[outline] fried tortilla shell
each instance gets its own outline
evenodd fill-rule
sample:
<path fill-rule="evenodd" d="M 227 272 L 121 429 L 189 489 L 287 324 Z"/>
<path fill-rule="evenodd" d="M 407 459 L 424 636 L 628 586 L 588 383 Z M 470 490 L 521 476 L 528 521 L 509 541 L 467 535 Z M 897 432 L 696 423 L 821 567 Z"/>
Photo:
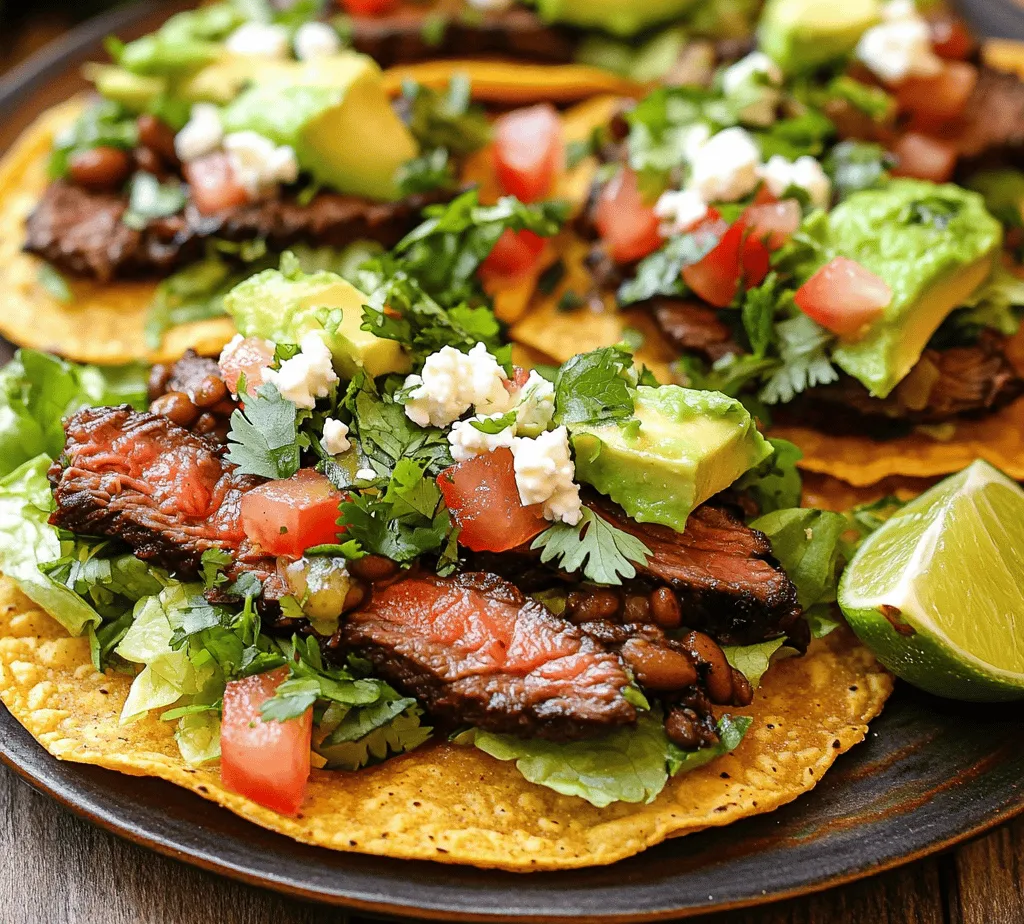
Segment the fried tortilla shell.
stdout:
<path fill-rule="evenodd" d="M 306 843 L 339 850 L 410 859 L 426 859 L 519 871 L 566 869 L 614 862 L 667 839 L 773 810 L 812 788 L 838 756 L 864 738 L 868 722 L 878 715 L 892 689 L 892 678 L 845 628 L 813 644 L 807 657 L 784 660 L 771 668 L 751 707 L 735 712 L 753 717 L 753 725 L 736 752 L 672 780 L 655 802 L 648 805 L 615 804 L 603 809 L 526 782 L 512 765 L 495 760 L 475 749 L 438 742 L 356 774 L 314 770 L 300 816 L 283 817 L 225 789 L 216 765 L 191 768 L 178 756 L 172 725 L 152 716 L 122 727 L 117 720 L 132 678 L 112 672 L 102 675 L 92 668 L 87 639 L 70 637 L 5 578 L 0 578 L 0 697 L 9 710 L 49 752 L 60 759 L 99 766 L 137 776 L 158 777 L 190 790 L 257 824 Z"/>

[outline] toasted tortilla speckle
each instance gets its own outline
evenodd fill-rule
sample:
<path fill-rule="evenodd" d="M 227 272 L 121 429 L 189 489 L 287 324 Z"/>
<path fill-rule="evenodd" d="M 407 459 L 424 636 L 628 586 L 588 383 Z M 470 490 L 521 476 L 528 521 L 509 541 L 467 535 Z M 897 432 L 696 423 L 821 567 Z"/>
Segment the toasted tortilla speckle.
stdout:
<path fill-rule="evenodd" d="M 189 769 L 180 758 L 173 737 L 173 724 L 151 717 L 124 727 L 117 721 L 131 678 L 114 673 L 100 674 L 91 667 L 87 640 L 69 638 L 61 627 L 20 593 L 11 581 L 0 577 L 0 697 L 13 714 L 52 755 L 64 760 L 96 765 L 133 775 L 159 777 L 197 793 L 253 822 L 306 843 L 339 850 L 524 871 L 571 868 L 612 863 L 667 839 L 772 810 L 811 790 L 838 755 L 862 740 L 892 689 L 892 678 L 845 628 L 813 644 L 808 656 L 781 661 L 770 670 L 751 708 L 733 711 L 754 718 L 750 731 L 736 752 L 672 781 L 652 805 L 613 804 L 604 810 L 526 782 L 512 766 L 475 750 L 439 742 L 356 774 L 314 770 L 300 818 L 282 817 L 224 789 L 216 765 Z"/>

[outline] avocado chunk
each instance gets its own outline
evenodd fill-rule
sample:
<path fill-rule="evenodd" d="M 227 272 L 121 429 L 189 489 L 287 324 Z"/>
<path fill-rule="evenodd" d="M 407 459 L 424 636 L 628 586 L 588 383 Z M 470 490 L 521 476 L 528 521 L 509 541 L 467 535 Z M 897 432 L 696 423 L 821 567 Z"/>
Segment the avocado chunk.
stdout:
<path fill-rule="evenodd" d="M 599 29 L 617 36 L 630 37 L 649 27 L 677 18 L 693 6 L 696 0 L 619 0 L 537 0 L 538 13 L 547 22 L 560 22 L 575 26 Z"/>
<path fill-rule="evenodd" d="M 107 65 L 90 63 L 83 70 L 84 76 L 94 84 L 98 93 L 105 98 L 121 104 L 131 113 L 141 113 L 153 104 L 168 88 L 168 81 L 161 77 L 139 75 L 116 65 Z"/>
<path fill-rule="evenodd" d="M 740 402 L 723 394 L 667 385 L 637 387 L 634 418 L 595 425 L 575 425 L 570 427 L 578 480 L 588 483 L 620 505 L 635 521 L 658 523 L 683 532 L 689 514 L 704 501 L 733 484 L 744 473 L 759 464 L 774 452 Z"/>
<path fill-rule="evenodd" d="M 361 368 L 374 377 L 389 373 L 401 373 L 409 370 L 409 360 L 399 344 L 362 330 L 362 306 L 369 300 L 365 295 L 337 274 L 325 271 L 304 275 L 289 276 L 277 270 L 266 270 L 238 284 L 225 298 L 225 307 L 243 336 L 255 336 L 281 343 L 297 344 L 310 331 L 322 332 L 338 374 L 351 379 Z"/>
<path fill-rule="evenodd" d="M 292 60 L 270 60 L 263 58 L 233 54 L 225 50 L 215 61 L 200 69 L 179 85 L 179 94 L 189 102 L 209 102 L 221 105 L 229 103 L 248 85 L 274 80 L 286 80 L 302 67 Z"/>
<path fill-rule="evenodd" d="M 419 154 L 416 141 L 392 108 L 382 83 L 382 74 L 376 63 L 364 55 L 348 53 L 302 63 L 292 68 L 274 68 L 230 102 L 221 113 L 226 132 L 250 130 L 295 149 L 299 165 L 321 183 L 346 193 L 387 201 L 401 197 L 395 177 L 399 167 Z"/>
<path fill-rule="evenodd" d="M 862 34 L 881 19 L 881 0 L 845 0 L 841 3 L 823 3 L 818 0 L 768 0 L 761 17 L 758 34 L 760 48 L 787 73 L 805 72 L 846 56 L 853 52 Z"/>
<path fill-rule="evenodd" d="M 873 396 L 885 398 L 917 362 L 931 337 L 950 312 L 962 304 L 989 276 L 1002 240 L 1001 225 L 986 209 L 982 196 L 952 184 L 937 185 L 926 181 L 904 179 L 892 181 L 880 189 L 860 191 L 847 198 L 828 216 L 828 251 L 855 260 L 885 281 L 893 291 L 892 300 L 880 318 L 857 340 L 843 342 L 832 352 L 835 363 L 865 385 Z"/>

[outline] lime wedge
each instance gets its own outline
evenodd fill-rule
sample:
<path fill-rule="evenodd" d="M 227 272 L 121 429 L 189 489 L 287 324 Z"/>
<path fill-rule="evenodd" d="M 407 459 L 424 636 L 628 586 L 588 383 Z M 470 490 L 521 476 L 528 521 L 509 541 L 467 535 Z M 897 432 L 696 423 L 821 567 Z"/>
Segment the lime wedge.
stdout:
<path fill-rule="evenodd" d="M 974 701 L 994 701 L 1024 698 L 1024 489 L 987 463 L 980 460 L 940 483 L 912 502 L 865 541 L 846 570 L 839 586 L 838 601 L 851 627 L 891 671 L 916 686 L 941 696 Z"/>

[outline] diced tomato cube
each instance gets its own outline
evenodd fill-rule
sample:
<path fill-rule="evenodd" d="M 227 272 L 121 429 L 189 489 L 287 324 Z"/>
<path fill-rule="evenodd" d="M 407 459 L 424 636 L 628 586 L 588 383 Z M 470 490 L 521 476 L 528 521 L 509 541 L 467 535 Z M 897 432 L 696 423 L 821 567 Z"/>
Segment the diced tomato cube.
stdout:
<path fill-rule="evenodd" d="M 485 278 L 508 280 L 520 277 L 530 272 L 536 265 L 545 246 L 545 239 L 528 230 L 514 231 L 507 228 L 499 238 L 491 252 L 480 267 L 480 274 Z"/>
<path fill-rule="evenodd" d="M 455 522 L 461 529 L 458 539 L 460 544 L 472 550 L 500 552 L 515 548 L 529 541 L 550 525 L 543 517 L 541 505 L 524 506 L 521 502 L 514 472 L 513 456 L 509 449 L 501 448 L 494 451 L 457 464 L 443 471 L 437 480 L 445 502 Z"/>
<path fill-rule="evenodd" d="M 345 12 L 355 16 L 370 16 L 379 15 L 390 12 L 398 7 L 400 0 L 339 0 L 339 4 Z"/>
<path fill-rule="evenodd" d="M 205 215 L 211 215 L 248 203 L 250 199 L 249 193 L 236 178 L 234 170 L 227 155 L 222 152 L 216 152 L 186 163 L 183 168 L 184 175 L 189 184 L 192 200 L 199 212 Z"/>
<path fill-rule="evenodd" d="M 222 379 L 234 395 L 238 393 L 238 383 L 241 375 L 245 374 L 245 385 L 247 393 L 254 394 L 257 388 L 264 383 L 264 372 L 272 363 L 274 356 L 274 350 L 267 340 L 255 337 L 248 337 L 225 348 L 218 363 Z"/>
<path fill-rule="evenodd" d="M 836 257 L 819 270 L 795 292 L 795 304 L 810 318 L 839 336 L 850 338 L 858 335 L 882 314 L 891 301 L 893 292 L 886 282 L 857 262 L 843 257 Z"/>
<path fill-rule="evenodd" d="M 948 15 L 937 17 L 929 21 L 932 42 L 935 53 L 946 60 L 964 60 L 970 57 L 976 48 L 976 43 L 968 27 L 963 20 L 957 17 Z"/>
<path fill-rule="evenodd" d="M 896 176 L 917 178 L 939 183 L 948 181 L 954 173 L 958 155 L 956 147 L 952 144 L 917 133 L 907 133 L 897 140 L 891 149 L 898 162 L 892 172 Z"/>
<path fill-rule="evenodd" d="M 311 469 L 302 469 L 289 479 L 270 481 L 247 492 L 241 500 L 241 519 L 246 536 L 270 555 L 298 558 L 310 547 L 336 542 L 339 531 L 336 522 L 339 516 L 339 505 L 344 497 L 326 477 Z"/>
<path fill-rule="evenodd" d="M 659 230 L 660 221 L 655 213 L 653 205 L 645 202 L 640 190 L 636 172 L 625 166 L 602 188 L 596 207 L 595 224 L 611 258 L 620 263 L 629 263 L 642 259 L 657 250 L 664 242 Z"/>
<path fill-rule="evenodd" d="M 742 283 L 745 289 L 761 284 L 769 271 L 770 263 L 769 249 L 760 237 L 752 234 L 744 215 L 727 228 L 714 211 L 697 229 L 721 235 L 719 242 L 706 256 L 696 263 L 683 268 L 682 276 L 687 285 L 703 300 L 714 306 L 724 308 L 732 303 Z"/>
<path fill-rule="evenodd" d="M 542 104 L 527 108 L 516 110 L 500 117 L 495 124 L 494 159 L 498 182 L 504 192 L 528 203 L 540 201 L 551 192 L 557 173 L 564 168 L 565 146 L 561 117 L 551 104 Z"/>
<path fill-rule="evenodd" d="M 901 82 L 894 90 L 901 110 L 911 114 L 914 128 L 936 128 L 962 114 L 976 86 L 979 74 L 977 68 L 970 63 L 959 61 L 946 62 L 938 75 L 927 77 L 910 77 Z"/>
<path fill-rule="evenodd" d="M 802 211 L 798 202 L 794 199 L 785 199 L 771 204 L 755 204 L 748 208 L 743 215 L 743 219 L 747 226 L 751 237 L 762 240 L 772 252 L 783 246 L 798 229 L 802 219 Z"/>
<path fill-rule="evenodd" d="M 278 687 L 288 676 L 288 669 L 283 667 L 274 671 L 229 682 L 224 692 L 221 731 L 221 778 L 227 788 L 271 810 L 288 815 L 296 814 L 302 804 L 310 771 L 312 707 L 299 717 L 282 722 L 263 720 L 260 710 L 263 704 L 274 695 Z"/>

